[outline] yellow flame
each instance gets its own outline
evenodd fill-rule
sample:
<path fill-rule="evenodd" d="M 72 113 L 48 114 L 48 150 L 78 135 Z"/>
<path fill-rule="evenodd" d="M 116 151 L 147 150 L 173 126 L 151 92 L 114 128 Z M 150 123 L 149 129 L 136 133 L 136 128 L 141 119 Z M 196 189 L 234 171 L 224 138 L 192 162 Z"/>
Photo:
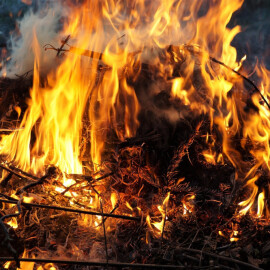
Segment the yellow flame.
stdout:
<path fill-rule="evenodd" d="M 258 202 L 257 213 L 257 217 L 261 217 L 263 215 L 264 203 L 265 198 L 264 191 L 260 193 L 258 197 Z"/>
<path fill-rule="evenodd" d="M 4 264 L 4 269 L 9 269 L 11 262 L 12 261 L 9 261 Z"/>
<path fill-rule="evenodd" d="M 226 237 L 222 231 L 218 231 L 218 234 L 223 237 Z"/>
<path fill-rule="evenodd" d="M 148 226 L 151 231 L 155 236 L 156 237 L 160 237 L 164 228 L 164 226 L 165 222 L 164 222 L 167 217 L 166 216 L 167 208 L 170 197 L 170 192 L 168 192 L 164 200 L 163 201 L 162 205 L 158 205 L 158 209 L 161 214 L 162 218 L 159 222 L 153 222 L 151 221 L 151 217 L 148 215 L 147 214 L 146 221 L 146 222 Z"/>
<path fill-rule="evenodd" d="M 189 213 L 192 213 L 194 210 L 193 200 L 195 199 L 195 195 L 193 194 L 188 194 L 184 196 L 182 200 L 183 208 L 183 216 L 185 216 Z"/>
<path fill-rule="evenodd" d="M 111 196 L 111 200 L 112 208 L 116 208 L 115 207 L 118 201 L 117 194 L 116 193 L 112 193 Z"/>
<path fill-rule="evenodd" d="M 16 217 L 12 217 L 10 221 L 9 221 L 6 223 L 14 229 L 17 229 L 18 227 L 18 225 Z"/>
<path fill-rule="evenodd" d="M 23 198 L 23 202 L 28 203 L 29 203 L 33 202 L 34 198 L 32 197 L 28 197 L 24 196 Z"/>
<path fill-rule="evenodd" d="M 126 206 L 132 211 L 133 211 L 133 209 L 131 205 L 128 203 L 130 202 L 126 202 Z"/>
<path fill-rule="evenodd" d="M 17 268 L 17 270 L 23 269 L 24 270 L 33 270 L 34 268 L 35 263 L 33 262 L 21 262 L 20 264 L 20 268 Z M 29 258 L 29 254 L 28 251 L 24 250 L 22 257 L 23 258 Z"/>
<path fill-rule="evenodd" d="M 249 211 L 252 206 L 254 202 L 258 191 L 258 187 L 255 184 L 256 180 L 257 181 L 259 177 L 258 175 L 254 177 L 247 182 L 247 186 L 249 186 L 252 191 L 251 195 L 250 196 L 247 200 L 240 202 L 239 205 L 244 207 L 246 208 L 241 209 L 239 212 L 240 215 L 244 215 Z"/>

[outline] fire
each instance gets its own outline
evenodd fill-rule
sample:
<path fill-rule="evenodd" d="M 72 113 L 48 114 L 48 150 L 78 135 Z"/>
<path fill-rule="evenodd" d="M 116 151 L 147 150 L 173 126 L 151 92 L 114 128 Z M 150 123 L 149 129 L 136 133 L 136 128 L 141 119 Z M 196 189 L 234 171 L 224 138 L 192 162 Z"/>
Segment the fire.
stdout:
<path fill-rule="evenodd" d="M 20 268 L 17 268 L 17 270 L 23 269 L 32 270 L 34 269 L 35 263 L 33 262 L 21 262 L 20 264 Z M 29 252 L 25 250 L 24 251 L 22 257 L 23 258 L 29 258 Z"/>
<path fill-rule="evenodd" d="M 118 201 L 117 194 L 116 193 L 112 193 L 111 196 L 111 200 L 112 208 L 114 209 L 116 206 Z"/>
<path fill-rule="evenodd" d="M 5 268 L 3 269 L 9 269 L 11 262 L 9 261 L 5 263 L 3 267 Z"/>
<path fill-rule="evenodd" d="M 183 208 L 183 216 L 185 216 L 189 213 L 192 213 L 194 211 L 193 200 L 195 199 L 195 195 L 193 194 L 188 194 L 184 196 L 182 200 Z"/>
<path fill-rule="evenodd" d="M 196 14 L 197 5 L 190 4 L 190 16 L 183 15 L 182 7 L 187 1 L 180 1 L 176 6 L 173 0 L 161 1 L 159 6 L 154 5 L 149 7 L 147 3 L 141 0 L 129 15 L 128 10 L 121 2 L 110 1 L 110 5 L 105 1 L 88 1 L 73 10 L 72 18 L 65 26 L 62 34 L 78 38 L 71 47 L 84 51 L 91 49 L 94 53 L 92 58 L 101 59 L 110 69 L 105 70 L 100 83 L 96 84 L 99 63 L 94 59 L 83 59 L 80 52 L 68 54 L 59 66 L 55 74 L 49 74 L 45 87 L 41 87 L 39 75 L 40 69 L 40 46 L 35 34 L 32 47 L 36 57 L 34 69 L 34 85 L 31 91 L 31 99 L 28 103 L 29 107 L 24 116 L 21 126 L 23 130 L 3 139 L 1 152 L 9 155 L 9 159 L 15 161 L 20 167 L 37 172 L 43 169 L 44 164 L 54 164 L 66 173 L 82 173 L 82 166 L 79 160 L 80 152 L 80 140 L 82 129 L 82 118 L 85 110 L 88 109 L 91 126 L 91 156 L 94 167 L 101 163 L 101 156 L 106 136 L 109 128 L 113 128 L 120 140 L 134 135 L 139 124 L 137 118 L 139 110 L 139 105 L 134 89 L 127 82 L 130 73 L 136 76 L 135 71 L 141 58 L 145 56 L 139 52 L 137 57 L 129 53 L 131 49 L 140 50 L 148 45 L 156 44 L 161 48 L 168 45 L 175 33 L 180 42 L 183 38 L 186 31 L 196 32 L 194 43 L 198 43 L 207 49 L 214 39 L 219 40 L 211 52 L 218 52 L 226 63 L 233 66 L 236 58 L 236 50 L 229 45 L 233 37 L 240 31 L 239 26 L 230 31 L 226 27 L 232 13 L 242 5 L 243 1 L 236 0 L 228 4 L 226 0 L 214 5 L 209 11 L 205 17 L 198 19 L 197 28 L 182 29 L 179 19 L 187 21 L 191 20 L 191 14 Z M 191 89 L 183 89 L 186 82 L 182 77 L 174 79 L 172 90 L 174 96 L 184 100 L 185 104 L 190 104 Z M 121 25 L 127 41 L 124 47 L 117 42 L 118 31 L 116 25 Z M 140 22 L 145 18 L 140 16 L 142 10 L 150 13 L 149 22 L 145 27 L 144 32 L 139 30 L 145 25 Z M 221 82 L 208 80 L 211 88 L 228 84 L 224 77 Z M 30 145 L 30 137 L 33 129 L 37 138 L 33 146 Z M 108 24 L 114 34 L 104 32 L 104 24 Z M 121 17 L 124 13 L 131 16 L 132 22 Z M 205 23 L 212 26 L 206 33 Z M 88 96 L 91 96 L 91 103 L 87 104 Z M 174 59 L 178 61 L 177 52 Z M 232 85 L 228 85 L 227 93 Z M 221 16 L 212 16 L 219 13 Z M 220 32 L 225 33 L 221 37 Z"/>
<path fill-rule="evenodd" d="M 43 268 L 43 266 L 38 266 L 37 270 L 58 270 L 58 267 L 56 266 L 52 263 L 47 263 L 49 264 L 45 264 Z"/>
<path fill-rule="evenodd" d="M 15 229 L 19 228 L 18 227 L 18 225 L 16 217 L 12 217 L 10 221 L 7 222 L 8 225 Z"/>
<path fill-rule="evenodd" d="M 83 175 L 86 171 L 96 180 L 99 171 L 105 168 L 104 163 L 108 157 L 109 141 L 125 142 L 128 138 L 135 137 L 140 125 L 139 117 L 142 110 L 152 106 L 148 101 L 152 93 L 159 93 L 158 82 L 152 82 L 150 89 L 136 89 L 135 85 L 145 65 L 160 76 L 165 86 L 169 85 L 168 98 L 183 107 L 183 113 L 168 113 L 170 121 L 177 121 L 183 118 L 190 119 L 190 114 L 195 116 L 204 115 L 210 123 L 205 142 L 206 148 L 200 153 L 209 164 L 231 164 L 235 170 L 235 179 L 245 183 L 244 187 L 250 196 L 240 203 L 239 215 L 252 213 L 257 204 L 257 218 L 263 217 L 266 211 L 267 187 L 258 188 L 258 183 L 265 175 L 269 176 L 269 156 L 270 112 L 259 93 L 251 94 L 244 92 L 244 79 L 233 71 L 239 71 L 246 57 L 238 61 L 236 49 L 231 45 L 232 40 L 241 30 L 239 26 L 229 29 L 228 24 L 234 12 L 240 8 L 245 0 L 229 0 L 211 1 L 211 6 L 203 16 L 199 15 L 204 1 L 172 0 L 149 1 L 143 0 L 122 1 L 114 0 L 84 0 L 79 6 L 67 3 L 70 14 L 66 19 L 59 37 L 64 39 L 53 69 L 44 77 L 42 70 L 42 47 L 46 44 L 40 44 L 34 26 L 31 49 L 35 56 L 33 76 L 33 83 L 27 103 L 28 107 L 24 113 L 19 129 L 8 135 L 3 135 L 0 144 L 0 153 L 7 161 L 24 170 L 39 176 L 45 175 L 47 165 L 53 165 L 61 170 L 60 185 L 53 186 L 55 191 L 71 198 L 69 202 L 72 206 L 79 202 L 84 202 L 89 207 L 99 209 L 101 186 L 85 188 L 83 195 L 67 189 L 73 186 L 86 187 L 85 181 L 79 183 L 66 175 L 71 174 Z M 157 206 L 158 219 L 147 215 L 146 222 L 151 232 L 157 237 L 161 237 L 165 224 L 170 196 L 169 192 L 162 204 Z M 270 72 L 262 65 L 257 67 L 256 72 L 261 79 L 261 91 L 269 101 L 270 81 Z M 184 217 L 195 210 L 194 204 L 195 194 L 189 193 L 181 199 Z M 99 226 L 103 221 L 101 217 L 91 218 L 84 216 L 80 222 L 86 225 Z M 108 199 L 113 210 L 121 200 L 113 192 Z M 229 241 L 237 241 L 239 234 L 237 229 L 234 229 Z M 124 206 L 134 213 L 136 209 L 126 201 Z M 198 71 L 202 77 L 199 88 L 195 77 Z M 16 106 L 15 110 L 20 118 L 22 109 Z M 218 138 L 222 138 L 221 147 L 217 150 Z M 16 219 L 12 219 L 9 225 L 15 228 Z M 248 108 L 248 102 L 253 104 L 253 108 Z M 25 196 L 24 202 L 32 201 Z M 248 152 L 247 156 L 242 156 L 243 151 Z M 137 207 L 138 212 L 142 213 L 141 208 Z M 222 61 L 227 65 L 219 65 Z M 179 185 L 184 178 L 178 180 Z"/>
<path fill-rule="evenodd" d="M 151 217 L 148 215 L 147 214 L 146 221 L 146 222 L 150 230 L 156 237 L 160 237 L 161 236 L 164 229 L 165 223 L 167 216 L 167 210 L 168 204 L 170 197 L 170 193 L 168 193 L 163 202 L 162 205 L 158 205 L 157 207 L 162 217 L 161 221 L 157 222 L 153 222 L 151 221 Z"/>
<path fill-rule="evenodd" d="M 261 192 L 258 196 L 258 202 L 257 213 L 257 217 L 262 217 L 264 208 L 264 201 L 265 197 L 264 192 Z"/>

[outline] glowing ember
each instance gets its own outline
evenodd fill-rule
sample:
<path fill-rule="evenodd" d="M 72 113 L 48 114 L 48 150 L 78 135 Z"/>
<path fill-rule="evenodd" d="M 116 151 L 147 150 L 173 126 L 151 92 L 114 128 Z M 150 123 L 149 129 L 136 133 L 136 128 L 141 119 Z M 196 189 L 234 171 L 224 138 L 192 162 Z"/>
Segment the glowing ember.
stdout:
<path fill-rule="evenodd" d="M 15 229 L 19 228 L 18 227 L 17 219 L 14 217 L 12 217 L 10 221 L 7 222 L 8 225 Z"/>

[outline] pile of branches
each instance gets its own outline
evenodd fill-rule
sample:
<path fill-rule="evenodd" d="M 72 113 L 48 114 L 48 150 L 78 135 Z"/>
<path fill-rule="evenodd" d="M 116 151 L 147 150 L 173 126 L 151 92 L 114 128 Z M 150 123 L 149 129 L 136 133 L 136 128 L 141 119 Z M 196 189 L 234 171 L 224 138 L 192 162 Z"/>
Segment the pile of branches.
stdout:
<path fill-rule="evenodd" d="M 82 175 L 65 175 L 76 182 L 67 188 L 61 182 L 62 173 L 56 167 L 48 167 L 44 176 L 40 177 L 21 170 L 2 158 L 1 167 L 3 178 L 0 185 L 1 225 L 0 237 L 2 246 L 0 253 L 0 262 L 13 261 L 10 269 L 14 269 L 25 261 L 35 261 L 36 265 L 57 264 L 59 269 L 86 269 L 90 266 L 97 267 L 125 268 L 206 269 L 263 269 L 269 264 L 270 243 L 269 228 L 260 221 L 248 215 L 241 217 L 237 214 L 237 204 L 241 195 L 241 184 L 234 180 L 235 169 L 228 160 L 221 164 L 208 164 L 200 153 L 207 147 L 204 135 L 209 132 L 210 119 L 205 115 L 182 119 L 172 126 L 164 116 L 152 117 L 154 112 L 147 109 L 147 104 L 141 98 L 142 110 L 139 117 L 142 124 L 138 131 L 137 136 L 120 142 L 116 140 L 113 133 L 106 144 L 101 171 L 95 174 L 88 170 Z M 25 102 L 31 83 L 31 78 L 23 76 L 15 80 L 7 79 L 0 80 L 2 110 L 0 113 L 2 128 L 1 132 L 5 134 L 14 131 L 18 126 L 23 113 L 19 116 L 15 107 L 26 108 Z M 144 64 L 139 78 L 134 84 L 138 97 L 142 97 L 140 90 L 149 87 L 151 81 L 160 79 L 153 77 L 153 69 Z M 166 109 L 180 105 L 172 104 L 166 88 L 151 98 L 157 107 Z M 147 223 L 148 215 L 152 222 L 161 222 L 161 228 L 152 227 Z M 22 254 L 27 249 L 35 258 L 25 258 Z M 10 221 L 15 218 L 19 227 L 13 230 Z M 117 203 L 113 205 L 110 201 L 112 194 L 116 194 Z M 164 206 L 164 198 L 170 193 L 169 202 Z M 24 201 L 23 197 L 32 197 L 32 203 Z M 89 134 L 86 127 L 83 134 L 86 139 Z M 91 198 L 96 202 L 93 206 L 88 205 Z M 185 106 L 186 115 L 191 114 Z M 223 64 L 212 58 L 216 64 Z M 158 208 L 163 204 L 163 212 Z M 54 189 L 60 186 L 61 192 Z M 171 47 L 165 49 L 170 53 Z M 57 49 L 60 54 L 63 48 Z M 198 84 L 203 81 L 197 78 Z"/>

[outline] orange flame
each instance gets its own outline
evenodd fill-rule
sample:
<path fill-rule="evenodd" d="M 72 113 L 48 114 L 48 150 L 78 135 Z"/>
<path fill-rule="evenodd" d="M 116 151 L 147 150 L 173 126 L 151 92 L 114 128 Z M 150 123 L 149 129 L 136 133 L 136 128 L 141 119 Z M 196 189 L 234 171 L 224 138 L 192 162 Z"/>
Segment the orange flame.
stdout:
<path fill-rule="evenodd" d="M 18 225 L 16 217 L 12 217 L 10 221 L 7 222 L 8 225 L 15 229 L 19 228 L 18 227 Z"/>
<path fill-rule="evenodd" d="M 164 229 L 165 219 L 167 218 L 166 216 L 167 208 L 170 197 L 170 191 L 165 198 L 162 204 L 158 206 L 158 209 L 162 216 L 162 217 L 161 221 L 157 222 L 153 222 L 151 221 L 151 217 L 148 215 L 147 214 L 146 221 L 146 222 L 150 230 L 154 235 L 157 238 L 161 236 L 162 232 Z"/>

